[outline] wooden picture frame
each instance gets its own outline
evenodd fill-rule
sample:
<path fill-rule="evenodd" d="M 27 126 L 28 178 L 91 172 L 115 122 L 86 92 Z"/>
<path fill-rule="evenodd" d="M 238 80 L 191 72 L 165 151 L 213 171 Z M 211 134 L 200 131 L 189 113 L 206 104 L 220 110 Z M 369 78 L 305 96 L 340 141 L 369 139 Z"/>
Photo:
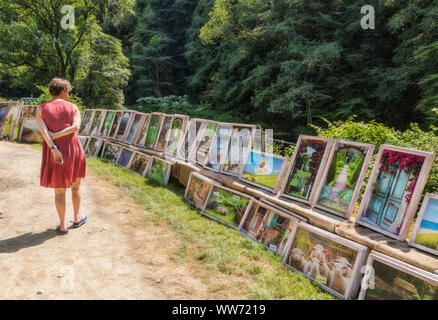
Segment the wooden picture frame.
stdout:
<path fill-rule="evenodd" d="M 84 135 L 89 135 L 89 133 L 94 116 L 94 111 L 96 110 L 90 109 L 85 109 L 81 117 L 81 123 L 79 131 L 79 134 Z"/>
<path fill-rule="evenodd" d="M 134 152 L 134 154 L 131 158 L 130 162 L 126 168 L 130 171 L 144 177 L 148 172 L 152 162 L 152 157 L 144 153 L 140 152 Z M 146 159 L 148 163 L 144 164 L 144 162 Z"/>
<path fill-rule="evenodd" d="M 114 163 L 116 163 L 121 152 L 123 148 L 121 145 L 113 143 L 106 142 L 103 147 L 100 157 L 103 160 L 108 161 Z"/>
<path fill-rule="evenodd" d="M 38 106 L 36 105 L 24 105 L 21 114 L 21 118 L 30 119 L 34 119 L 36 118 L 36 114 Z"/>
<path fill-rule="evenodd" d="M 233 124 L 229 123 L 219 123 L 216 133 L 211 144 L 203 165 L 204 167 L 208 169 L 216 172 L 220 172 L 222 166 L 225 162 L 232 133 L 233 128 Z M 225 129 L 227 132 L 224 133 Z"/>
<path fill-rule="evenodd" d="M 191 163 L 196 163 L 196 152 L 199 145 L 202 139 L 207 126 L 211 121 L 204 119 L 191 119 L 191 122 L 189 124 L 184 144 L 185 146 L 184 160 L 186 160 Z M 182 155 L 180 155 L 180 159 L 183 159 Z"/>
<path fill-rule="evenodd" d="M 216 134 L 217 129 L 219 126 L 219 122 L 213 121 L 208 120 L 203 122 L 202 123 L 199 131 L 196 138 L 195 144 L 191 148 L 188 155 L 188 160 L 191 162 L 196 163 L 202 166 L 209 151 L 210 146 Z"/>
<path fill-rule="evenodd" d="M 20 123 L 21 112 L 24 105 L 24 101 L 11 101 L 3 118 L 2 129 L 0 139 L 6 139 L 10 141 L 18 138 L 20 127 L 19 125 Z"/>
<path fill-rule="evenodd" d="M 44 140 L 41 134 L 35 118 L 22 118 L 20 122 L 20 130 L 18 138 L 18 140 L 27 142 L 36 143 L 42 143 Z M 27 129 L 26 131 L 24 130 Z"/>
<path fill-rule="evenodd" d="M 234 229 L 238 230 L 238 229 L 243 218 L 251 207 L 254 198 L 250 196 L 226 187 L 222 186 L 213 186 L 210 191 L 203 209 L 202 210 L 202 215 L 206 216 L 216 221 Z M 242 206 L 231 213 L 234 215 L 231 219 L 222 217 L 228 217 L 228 209 L 225 204 L 222 205 L 222 207 L 217 206 L 217 203 L 221 202 L 222 203 L 230 203 L 231 199 L 237 203 L 239 203 L 243 197 L 245 200 Z M 227 196 L 229 200 L 217 200 L 218 198 Z M 217 210 L 220 213 L 216 213 Z"/>
<path fill-rule="evenodd" d="M 315 190 L 320 181 L 327 162 L 333 142 L 333 140 L 328 138 L 304 135 L 300 135 L 296 145 L 282 186 L 280 192 L 280 196 L 308 204 L 310 204 L 314 196 Z M 301 148 L 307 146 L 307 150 L 309 150 L 309 146 L 306 145 L 312 143 L 313 143 L 313 147 L 323 149 L 319 151 L 311 147 L 310 145 L 310 149 L 316 151 L 309 156 L 304 157 L 307 163 L 302 162 L 302 168 L 309 168 L 305 170 L 298 170 L 294 173 L 295 168 L 302 159 L 297 159 L 301 154 Z M 301 197 L 292 195 L 287 191 L 291 182 L 291 178 L 297 184 L 302 185 L 301 189 L 302 189 L 301 193 L 305 192 L 307 194 Z M 311 171 L 310 163 L 314 153 L 316 158 L 321 158 L 321 160 L 316 171 L 316 173 Z M 310 183 L 306 182 L 312 178 L 314 179 Z M 304 153 L 305 156 L 310 153 Z M 297 176 L 299 172 L 301 176 Z M 324 145 L 322 147 L 317 145 Z"/>
<path fill-rule="evenodd" d="M 124 168 L 128 168 L 127 167 L 130 163 L 135 151 L 128 148 L 122 147 L 122 149 L 121 149 L 117 159 L 116 164 Z"/>
<path fill-rule="evenodd" d="M 315 195 L 312 199 L 311 204 L 312 206 L 330 213 L 349 219 L 354 211 L 357 199 L 359 195 L 374 152 L 375 146 L 371 144 L 362 143 L 340 140 L 335 140 L 329 154 L 328 160 L 321 178 L 320 182 L 315 189 Z M 328 186 L 327 179 L 329 174 L 335 178 L 333 186 Z M 345 162 L 342 170 L 337 174 L 339 162 Z M 321 194 L 328 196 L 321 201 Z M 344 205 L 343 202 L 347 202 L 350 197 L 348 204 Z M 353 187 L 351 182 L 356 179 Z M 327 202 L 324 206 L 323 201 Z M 328 198 L 333 196 L 333 199 Z M 346 212 L 343 215 L 342 211 Z M 329 192 L 323 192 L 324 190 Z"/>
<path fill-rule="evenodd" d="M 300 220 L 283 211 L 271 206 L 264 202 L 253 200 L 250 208 L 245 214 L 240 223 L 238 229 L 240 233 L 254 241 L 262 244 L 269 250 L 282 257 L 284 256 L 289 238 L 292 232 L 296 223 Z M 269 243 L 275 241 L 275 244 Z"/>
<path fill-rule="evenodd" d="M 117 132 L 113 139 L 117 140 L 121 142 L 124 142 L 125 138 L 128 133 L 128 129 L 133 117 L 136 112 L 134 111 L 128 110 L 124 110 L 121 117 L 120 121 L 118 125 Z"/>
<path fill-rule="evenodd" d="M 271 192 L 275 194 L 279 191 L 288 166 L 289 160 L 288 158 L 281 156 L 254 150 L 251 150 L 248 155 L 245 161 L 241 167 L 239 175 L 239 180 L 240 180 L 257 187 Z M 271 164 L 270 168 L 272 168 L 273 172 L 278 172 L 278 174 L 270 174 L 273 175 L 277 175 L 275 183 L 272 187 L 266 183 L 267 184 L 258 183 L 255 179 L 251 181 L 251 175 L 257 176 L 256 172 L 249 172 L 250 168 L 253 171 L 255 171 L 258 165 L 259 171 L 263 171 L 267 164 L 269 169 L 269 163 Z M 253 164 L 247 161 L 253 161 L 250 159 L 253 159 L 255 154 L 259 154 L 260 160 L 264 156 L 272 159 L 270 162 L 268 159 L 265 163 L 263 160 L 258 163 Z"/>
<path fill-rule="evenodd" d="M 148 178 L 149 178 L 165 186 L 168 184 L 172 168 L 172 163 L 163 159 L 156 157 L 152 157 L 152 162 L 150 168 L 149 167 Z M 162 168 L 158 168 L 156 165 L 160 163 L 165 163 L 168 169 L 164 168 L 167 172 L 160 172 Z"/>
<path fill-rule="evenodd" d="M 91 157 L 98 157 L 101 150 L 105 141 L 100 138 L 96 137 L 93 136 L 88 139 L 86 147 L 84 150 L 86 156 Z M 89 149 L 92 148 L 91 150 Z"/>
<path fill-rule="evenodd" d="M 201 210 L 204 208 L 206 202 L 210 192 L 214 185 L 220 186 L 220 184 L 214 180 L 204 176 L 202 174 L 192 171 L 189 178 L 184 195 L 184 199 L 188 202 L 192 204 L 197 208 Z M 200 182 L 206 186 L 202 185 L 199 187 L 202 189 L 199 193 L 198 190 L 193 189 L 197 187 L 191 187 L 195 184 Z"/>
<path fill-rule="evenodd" d="M 368 252 L 369 251 L 367 247 L 355 242 L 341 237 L 329 232 L 301 222 L 294 225 L 294 229 L 289 239 L 283 260 L 283 264 L 292 270 L 315 282 L 325 290 L 340 298 L 347 299 L 356 297 L 360 284 L 361 270 L 365 263 Z"/>
<path fill-rule="evenodd" d="M 225 163 L 221 165 L 220 173 L 221 173 L 237 177 L 239 176 L 241 170 L 241 166 L 243 165 L 249 154 L 251 149 L 255 133 L 256 125 L 240 124 L 234 122 L 231 136 L 229 141 L 228 148 L 225 158 Z M 250 130 L 247 143 L 245 144 L 242 143 L 242 150 L 238 152 L 239 159 L 238 163 L 234 163 L 233 155 L 237 154 L 232 150 L 236 150 L 236 139 L 238 139 L 239 148 L 240 150 L 240 139 L 242 130 Z M 241 131 L 236 131 L 237 129 L 241 129 Z"/>
<path fill-rule="evenodd" d="M 143 113 L 139 112 L 133 112 L 131 119 L 126 131 L 126 134 L 123 141 L 127 144 L 132 144 L 138 133 L 138 132 L 141 128 L 140 126 L 143 119 Z"/>
<path fill-rule="evenodd" d="M 153 149 L 161 152 L 165 152 L 166 148 L 168 142 L 172 124 L 173 123 L 174 115 L 165 115 L 161 124 L 159 132 L 158 132 L 156 141 Z"/>
<path fill-rule="evenodd" d="M 90 128 L 89 135 L 92 136 L 96 136 L 96 137 L 100 135 L 102 125 L 103 125 L 106 115 L 106 113 L 107 111 L 103 109 L 96 109 L 94 112 L 93 120 Z"/>
<path fill-rule="evenodd" d="M 82 135 L 78 136 L 79 139 L 82 147 L 85 152 L 85 148 L 87 145 L 89 137 L 87 136 L 80 136 Z"/>
<path fill-rule="evenodd" d="M 115 139 L 116 133 L 117 135 L 118 128 L 122 119 L 123 113 L 123 111 L 119 110 L 121 111 L 114 111 L 114 118 L 111 127 L 108 137 L 114 139 Z"/>
<path fill-rule="evenodd" d="M 140 123 L 138 132 L 136 136 L 133 140 L 133 145 L 139 147 L 144 148 L 148 131 L 149 126 L 151 118 L 151 114 L 147 113 L 148 114 L 143 114 Z"/>
<path fill-rule="evenodd" d="M 173 118 L 170 131 L 168 135 L 168 139 L 166 143 L 165 151 L 165 155 L 168 155 L 174 158 L 180 153 L 183 146 L 185 136 L 187 128 L 188 122 L 190 118 L 189 116 L 178 114 L 174 114 Z M 175 128 L 176 125 L 179 125 L 180 122 L 180 128 Z"/>
<path fill-rule="evenodd" d="M 363 197 L 359 209 L 356 219 L 356 223 L 381 233 L 398 240 L 405 240 L 408 233 L 422 194 L 425 185 L 435 157 L 434 153 L 399 147 L 388 145 L 381 145 Z M 414 184 L 414 190 L 409 196 L 406 189 L 414 182 L 409 182 L 411 176 L 418 175 Z M 382 172 L 381 169 L 382 162 L 390 157 L 396 167 L 394 170 L 385 162 Z M 402 157 L 407 160 L 406 165 L 407 171 L 397 165 L 400 159 L 396 157 Z M 411 162 L 416 162 L 413 169 L 410 166 Z M 419 169 L 418 166 L 420 159 L 423 159 Z M 384 169 L 392 171 L 385 173 Z"/>
<path fill-rule="evenodd" d="M 438 275 L 425 271 L 419 268 L 398 260 L 394 258 L 372 250 L 369 255 L 365 269 L 364 276 L 361 283 L 361 288 L 358 299 L 361 300 L 408 300 L 412 299 L 419 300 L 438 300 Z M 428 293 L 433 294 L 432 299 L 424 299 L 425 288 L 424 285 L 428 286 Z M 423 285 L 420 291 L 417 286 L 421 283 Z M 378 295 L 382 295 L 383 292 L 385 296 L 379 299 Z M 370 279 L 375 288 L 370 287 Z M 391 275 L 391 271 L 396 273 Z M 422 291 L 423 296 L 419 296 Z M 375 292 L 376 288 L 380 291 Z"/>
<path fill-rule="evenodd" d="M 167 114 L 154 112 L 150 114 L 151 116 L 149 123 L 145 141 L 144 147 L 150 149 L 154 149 L 155 146 L 158 139 L 158 136 L 161 130 L 161 127 L 164 120 L 164 116 Z"/>
<path fill-rule="evenodd" d="M 114 122 L 116 112 L 113 110 L 105 110 L 106 112 L 100 129 L 98 135 L 101 137 L 109 137 L 113 122 Z"/>
<path fill-rule="evenodd" d="M 6 121 L 7 116 L 9 112 L 11 105 L 11 103 L 9 102 L 1 102 L 0 107 L 0 140 L 2 139 L 3 135 L 3 127 Z"/>
<path fill-rule="evenodd" d="M 438 256 L 438 195 L 436 194 L 426 193 L 424 198 L 413 229 L 409 239 L 409 245 L 411 246 Z M 421 236 L 421 244 L 419 241 L 418 236 Z"/>

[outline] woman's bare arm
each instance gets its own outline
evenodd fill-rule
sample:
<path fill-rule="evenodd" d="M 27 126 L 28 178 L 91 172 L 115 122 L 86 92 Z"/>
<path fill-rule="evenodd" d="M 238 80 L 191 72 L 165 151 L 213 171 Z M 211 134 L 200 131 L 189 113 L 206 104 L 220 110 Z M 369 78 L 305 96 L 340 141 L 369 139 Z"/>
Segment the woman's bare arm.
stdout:
<path fill-rule="evenodd" d="M 80 127 L 81 119 L 80 111 L 79 110 L 76 105 L 73 105 L 74 111 L 74 117 L 73 124 L 70 126 L 58 132 L 53 133 L 53 132 L 48 131 L 52 139 L 55 140 L 60 138 L 71 134 L 78 131 Z"/>
<path fill-rule="evenodd" d="M 49 131 L 44 121 L 41 116 L 41 107 L 39 106 L 38 105 L 36 115 L 36 119 L 37 125 L 43 138 L 51 149 L 53 157 L 54 157 L 55 161 L 61 164 L 63 163 L 63 157 L 61 152 L 56 148 L 57 149 L 52 149 L 53 145 L 54 147 L 55 145 L 49 133 Z"/>

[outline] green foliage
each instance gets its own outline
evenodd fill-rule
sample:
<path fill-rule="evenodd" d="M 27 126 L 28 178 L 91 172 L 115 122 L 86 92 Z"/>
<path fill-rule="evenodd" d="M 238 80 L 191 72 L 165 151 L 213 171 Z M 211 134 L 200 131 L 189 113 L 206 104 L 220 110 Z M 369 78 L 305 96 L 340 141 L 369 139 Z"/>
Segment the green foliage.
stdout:
<path fill-rule="evenodd" d="M 38 89 L 42 92 L 38 98 L 38 100 L 32 103 L 29 104 L 34 105 L 39 105 L 43 103 L 47 102 L 53 99 L 54 98 L 50 95 L 48 87 L 41 86 L 37 86 Z M 77 105 L 77 106 L 81 112 L 86 108 L 81 98 L 74 94 L 70 94 L 69 97 L 68 101 Z"/>
<path fill-rule="evenodd" d="M 347 182 L 351 187 L 355 186 L 360 174 L 361 173 L 365 158 L 362 154 L 357 161 L 358 162 L 354 162 L 354 167 L 349 171 L 349 175 L 347 178 Z"/>

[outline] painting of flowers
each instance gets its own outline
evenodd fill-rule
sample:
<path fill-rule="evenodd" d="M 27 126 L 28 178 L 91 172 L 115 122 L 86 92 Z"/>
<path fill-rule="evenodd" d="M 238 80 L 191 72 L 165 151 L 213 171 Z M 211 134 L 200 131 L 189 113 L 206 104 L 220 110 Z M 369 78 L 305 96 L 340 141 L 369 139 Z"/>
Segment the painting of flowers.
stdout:
<path fill-rule="evenodd" d="M 105 145 L 101 155 L 101 159 L 106 160 L 112 162 L 116 162 L 118 158 L 120 152 L 122 148 L 121 146 L 114 144 L 107 143 Z"/>
<path fill-rule="evenodd" d="M 152 158 L 143 154 L 139 153 L 136 153 L 133 159 L 130 164 L 128 169 L 142 176 L 145 175 L 149 165 Z"/>

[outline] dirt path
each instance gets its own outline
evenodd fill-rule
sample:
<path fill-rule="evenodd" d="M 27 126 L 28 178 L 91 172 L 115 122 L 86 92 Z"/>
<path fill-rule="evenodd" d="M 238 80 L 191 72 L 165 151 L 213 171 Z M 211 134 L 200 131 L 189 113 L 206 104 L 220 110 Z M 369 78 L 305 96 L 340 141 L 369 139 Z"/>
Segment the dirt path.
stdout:
<path fill-rule="evenodd" d="M 99 180 L 89 172 L 83 186 L 83 213 L 89 215 L 89 220 L 82 228 L 70 230 L 69 236 L 56 236 L 55 229 L 58 221 L 53 202 L 53 190 L 39 187 L 40 151 L 30 146 L 5 142 L 0 143 L 0 299 L 209 299 L 206 287 L 202 279 L 203 275 L 195 265 L 176 263 L 174 258 L 178 245 L 170 230 L 160 226 L 144 224 L 141 218 L 148 213 L 136 205 L 116 187 L 107 182 Z M 71 201 L 69 198 L 67 214 L 71 222 L 72 216 Z"/>

